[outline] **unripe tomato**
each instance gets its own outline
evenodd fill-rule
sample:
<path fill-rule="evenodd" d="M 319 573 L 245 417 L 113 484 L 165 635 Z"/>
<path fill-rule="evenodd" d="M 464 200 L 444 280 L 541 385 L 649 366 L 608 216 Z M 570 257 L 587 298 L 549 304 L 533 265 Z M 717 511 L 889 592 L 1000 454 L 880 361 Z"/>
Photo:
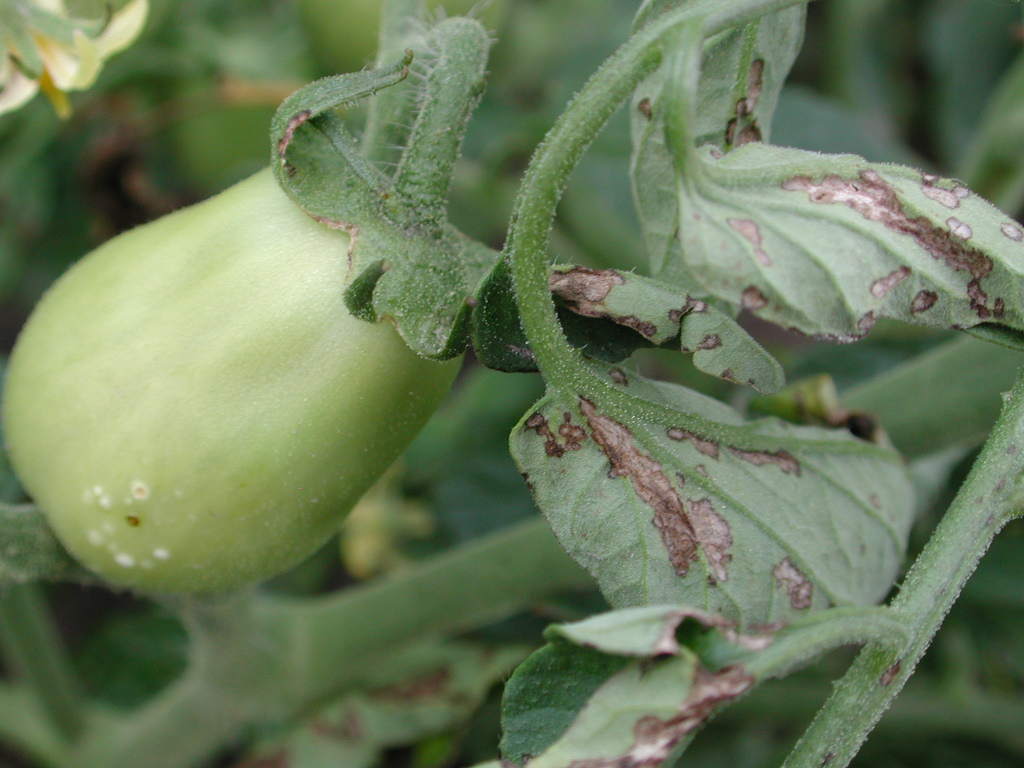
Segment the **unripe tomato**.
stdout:
<path fill-rule="evenodd" d="M 346 72 L 357 71 L 371 62 L 377 49 L 380 17 L 383 0 L 299 0 L 300 11 L 315 53 L 326 69 L 333 72 Z M 505 11 L 506 0 L 492 0 L 485 5 L 479 0 L 427 0 L 426 5 L 429 13 L 441 9 L 449 15 L 463 15 L 481 6 L 480 20 L 489 30 L 497 30 Z"/>
<path fill-rule="evenodd" d="M 42 299 L 19 338 L 9 363 L 3 412 L 7 442 L 14 468 L 66 547 L 87 566 L 115 583 L 151 591 L 190 592 L 229 589 L 279 572 L 306 557 L 336 529 L 343 516 L 401 452 L 447 392 L 459 365 L 423 360 L 410 351 L 389 323 L 371 324 L 352 318 L 343 302 L 348 236 L 312 221 L 286 197 L 266 170 L 206 201 L 120 235 L 77 263 Z"/>

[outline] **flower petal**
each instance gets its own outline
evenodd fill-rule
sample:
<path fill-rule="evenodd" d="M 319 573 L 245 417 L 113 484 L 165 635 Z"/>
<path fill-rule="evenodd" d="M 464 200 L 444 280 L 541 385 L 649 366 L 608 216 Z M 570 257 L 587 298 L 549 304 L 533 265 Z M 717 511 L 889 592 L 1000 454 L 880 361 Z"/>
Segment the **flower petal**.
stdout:
<path fill-rule="evenodd" d="M 96 39 L 100 54 L 103 59 L 128 47 L 140 34 L 145 24 L 149 8 L 148 0 L 132 0 L 113 16 L 104 30 Z"/>
<path fill-rule="evenodd" d="M 100 49 L 95 40 L 90 37 L 80 30 L 75 30 L 74 35 L 75 54 L 78 61 L 78 69 L 69 88 L 64 88 L 58 84 L 64 90 L 77 90 L 87 88 L 94 83 L 101 69 L 103 61 Z"/>
<path fill-rule="evenodd" d="M 0 114 L 16 110 L 27 102 L 37 93 L 39 86 L 37 81 L 29 78 L 6 59 L 0 67 L 0 109 Z"/>
<path fill-rule="evenodd" d="M 70 89 L 75 81 L 80 67 L 79 61 L 75 54 L 56 41 L 51 38 L 36 34 L 32 34 L 36 49 L 43 63 L 44 69 L 50 76 L 56 87 L 65 91 Z"/>

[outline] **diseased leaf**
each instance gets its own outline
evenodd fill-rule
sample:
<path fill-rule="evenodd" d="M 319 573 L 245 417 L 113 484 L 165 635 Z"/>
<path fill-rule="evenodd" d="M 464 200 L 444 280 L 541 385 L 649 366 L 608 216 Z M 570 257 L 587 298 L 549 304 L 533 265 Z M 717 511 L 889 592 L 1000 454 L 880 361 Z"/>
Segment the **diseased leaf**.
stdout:
<path fill-rule="evenodd" d="M 503 736 L 500 749 L 505 758 L 521 765 L 548 749 L 570 726 L 592 695 L 614 675 L 630 664 L 631 659 L 589 648 L 579 647 L 566 642 L 552 642 L 538 650 L 519 666 L 506 684 L 502 703 L 502 722 Z"/>
<path fill-rule="evenodd" d="M 681 293 L 673 287 L 632 273 L 576 267 L 557 266 L 552 270 L 550 285 L 553 293 L 573 312 L 583 317 L 606 319 L 633 330 L 653 345 L 669 347 L 679 344 L 682 352 L 693 353 L 695 366 L 705 373 L 734 382 L 748 384 L 763 392 L 775 392 L 785 383 L 781 365 L 730 317 L 707 302 Z"/>
<path fill-rule="evenodd" d="M 638 348 L 656 346 L 692 353 L 695 366 L 705 373 L 737 383 L 748 384 L 763 392 L 775 392 L 784 385 L 784 373 L 777 361 L 728 315 L 704 300 L 696 299 L 671 285 L 628 272 L 567 265 L 552 266 L 548 285 L 559 303 L 559 317 L 569 341 L 592 358 L 614 363 L 623 360 Z M 474 318 L 476 351 L 486 365 L 512 371 L 534 370 L 535 366 L 527 339 L 519 326 L 518 310 L 511 300 L 511 282 L 503 261 L 496 267 L 480 295 Z"/>
<path fill-rule="evenodd" d="M 552 626 L 545 634 L 549 640 L 560 638 L 581 646 L 616 655 L 647 658 L 665 655 L 678 655 L 684 651 L 677 636 L 683 622 L 692 621 L 702 628 L 717 631 L 724 641 L 749 651 L 762 649 L 772 642 L 772 634 L 765 632 L 754 635 L 739 635 L 732 624 L 725 619 L 691 608 L 665 605 L 621 609 L 601 614 L 579 622 Z"/>
<path fill-rule="evenodd" d="M 511 450 L 561 543 L 596 579 L 607 600 L 616 607 L 660 604 L 686 605 L 725 616 L 745 627 L 785 620 L 832 605 L 871 604 L 883 599 L 899 569 L 912 516 L 912 486 L 898 455 L 890 449 L 855 439 L 847 432 L 790 425 L 774 419 L 746 422 L 728 406 L 681 387 L 646 381 L 611 368 L 604 375 L 627 395 L 660 408 L 661 417 L 612 415 L 591 400 L 554 389 L 522 421 L 511 438 Z"/>
<path fill-rule="evenodd" d="M 678 179 L 682 212 L 679 224 L 684 266 L 666 265 L 662 279 L 695 278 L 704 289 L 769 321 L 816 336 L 848 342 L 865 335 L 881 316 L 936 327 L 966 327 L 993 322 L 1020 330 L 1024 325 L 1024 229 L 961 184 L 895 165 L 874 165 L 854 156 L 830 156 L 760 144 L 744 147 L 719 160 L 704 151 L 700 165 Z"/>
<path fill-rule="evenodd" d="M 291 768 L 325 768 L 330 765 L 351 768 L 369 768 L 378 763 L 385 749 L 412 744 L 460 726 L 468 719 L 492 686 L 503 678 L 525 655 L 524 649 L 512 647 L 498 650 L 466 642 L 425 641 L 414 645 L 378 665 L 362 690 L 353 691 L 335 700 L 312 715 L 300 726 L 285 737 L 266 741 L 255 749 L 243 765 L 263 765 L 259 761 L 279 757 Z"/>
<path fill-rule="evenodd" d="M 773 115 L 783 83 L 802 44 L 806 8 L 801 5 L 770 14 L 747 26 L 726 31 L 704 43 L 703 62 L 696 101 L 700 108 L 693 113 L 690 128 L 695 145 L 711 144 L 725 151 L 752 141 L 768 140 Z M 677 195 L 673 151 L 665 137 L 666 109 L 664 97 L 668 75 L 665 67 L 646 80 L 637 90 L 633 100 L 634 184 L 636 198 L 653 272 L 656 276 L 670 263 L 679 263 L 677 232 L 680 202 Z M 660 7 L 678 3 L 654 3 L 647 5 L 641 12 L 641 24 L 657 15 Z"/>
<path fill-rule="evenodd" d="M 738 666 L 711 672 L 703 668 L 692 653 L 684 649 L 679 655 L 656 660 L 634 661 L 612 677 L 597 690 L 562 736 L 541 754 L 524 763 L 531 768 L 612 768 L 616 766 L 654 766 L 666 761 L 683 742 L 712 715 L 715 709 L 745 693 L 755 682 L 754 677 Z"/>

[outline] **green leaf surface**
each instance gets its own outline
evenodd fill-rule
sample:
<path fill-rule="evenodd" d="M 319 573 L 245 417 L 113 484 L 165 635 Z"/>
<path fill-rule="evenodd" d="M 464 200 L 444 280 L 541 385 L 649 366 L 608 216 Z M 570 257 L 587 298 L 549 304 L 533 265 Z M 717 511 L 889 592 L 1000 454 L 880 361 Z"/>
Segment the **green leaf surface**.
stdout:
<path fill-rule="evenodd" d="M 1024 358 L 1017 352 L 970 338 L 961 338 L 940 346 L 890 371 L 845 391 L 842 397 L 843 403 L 850 408 L 875 414 L 892 441 L 903 454 L 911 458 L 927 455 L 953 447 L 973 448 L 984 441 L 996 420 L 1003 402 L 1002 393 L 1010 390 L 1019 377 Z"/>
<path fill-rule="evenodd" d="M 898 455 L 892 450 L 855 439 L 846 432 L 790 425 L 774 419 L 746 422 L 728 406 L 679 386 L 650 382 L 613 369 L 604 373 L 628 397 L 654 406 L 641 415 L 612 416 L 585 397 L 554 389 L 523 419 L 511 438 L 512 452 L 563 547 L 594 576 L 609 603 L 617 608 L 664 603 L 695 607 L 739 622 L 741 627 L 788 620 L 831 605 L 873 604 L 884 597 L 900 567 L 913 508 L 913 488 Z"/>
<path fill-rule="evenodd" d="M 980 127 L 990 122 L 991 111 L 986 109 L 986 100 L 1020 45 L 1014 38 L 1014 28 L 1020 21 L 1020 5 L 986 0 L 937 0 L 924 16 L 921 33 L 921 44 L 924 63 L 931 77 L 929 98 L 926 102 L 936 149 L 947 167 L 956 167 L 962 159 L 964 148 L 969 145 Z M 958 169 L 959 174 L 981 193 L 998 203 L 986 185 L 975 186 L 979 179 Z"/>
<path fill-rule="evenodd" d="M 612 655 L 590 648 L 576 646 L 565 642 L 552 642 L 537 651 L 518 667 L 505 686 L 502 708 L 503 737 L 500 749 L 505 758 L 521 765 L 543 752 L 565 733 L 592 695 L 611 678 L 632 662 L 628 657 Z"/>
<path fill-rule="evenodd" d="M 1011 65 L 1000 80 L 982 114 L 982 120 L 957 169 L 959 174 L 973 187 L 1010 215 L 1018 215 L 1024 205 L 1024 55 L 1020 55 Z"/>
<path fill-rule="evenodd" d="M 141 705 L 184 672 L 187 664 L 188 638 L 183 625 L 166 608 L 153 604 L 138 612 L 114 614 L 90 634 L 76 658 L 76 666 L 89 693 L 98 700 L 121 709 L 129 710 Z"/>

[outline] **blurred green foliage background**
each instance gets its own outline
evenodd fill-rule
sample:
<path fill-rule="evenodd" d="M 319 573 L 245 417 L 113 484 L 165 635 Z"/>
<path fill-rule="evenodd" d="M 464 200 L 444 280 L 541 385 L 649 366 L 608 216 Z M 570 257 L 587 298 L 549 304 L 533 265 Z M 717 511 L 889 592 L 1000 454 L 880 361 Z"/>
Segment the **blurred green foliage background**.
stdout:
<path fill-rule="evenodd" d="M 5 353 L 38 296 L 77 258 L 119 232 L 215 193 L 269 162 L 268 123 L 278 102 L 307 80 L 364 65 L 373 54 L 376 4 L 370 0 L 155 0 L 142 39 L 108 63 L 94 89 L 72 95 L 74 115 L 61 122 L 41 96 L 19 112 L 0 117 L 0 346 Z M 1024 14 L 1012 0 L 821 0 L 811 3 L 806 45 L 782 98 L 770 140 L 822 152 L 854 152 L 875 161 L 907 163 L 962 180 L 1016 217 L 1024 207 Z M 1013 768 L 1024 762 L 1024 528 L 1018 523 L 1002 535 L 950 618 L 925 663 L 855 763 L 866 768 Z M 472 121 L 451 194 L 451 216 L 468 234 L 500 248 L 518 181 L 535 147 L 578 87 L 628 34 L 639 0 L 509 0 L 481 10 L 495 37 L 488 91 Z M 543 389 L 535 375 L 492 373 L 470 365 L 452 398 L 413 446 L 368 515 L 372 524 L 346 532 L 348 548 L 386 571 L 537 514 L 506 449 L 507 433 Z M 847 406 L 899 414 L 908 395 L 885 377 L 911 377 L 916 409 L 930 414 L 932 429 L 923 443 L 919 423 L 885 422 L 921 484 L 919 546 L 968 465 L 1017 369 L 1016 357 L 999 367 L 971 363 L 974 347 L 948 345 L 955 335 L 881 323 L 867 340 L 845 348 L 823 345 L 754 324 L 752 328 L 783 360 L 790 379 L 830 373 Z M 185 639 L 181 626 L 161 606 L 92 587 L 53 587 L 54 605 L 92 694 L 113 705 L 131 707 L 145 700 L 181 670 Z M 629 180 L 630 148 L 627 119 L 620 113 L 578 167 L 560 208 L 551 248 L 559 261 L 643 271 L 644 260 Z M 683 766 L 776 766 L 851 656 L 839 653 L 788 679 L 760 690 L 720 716 L 685 755 Z M 498 687 L 479 709 L 429 737 L 389 746 L 370 760 L 395 768 L 439 768 L 496 758 Z M 552 604 L 489 628 L 476 637 L 495 644 L 534 643 L 548 621 L 578 618 L 602 607 L 596 593 Z M 267 588 L 302 594 L 337 588 L 356 579 L 335 542 L 299 570 L 273 581 Z M 748 394 L 696 372 L 682 356 L 651 352 L 637 356 L 644 369 L 742 405 Z M 273 766 L 247 755 L 243 745 L 218 765 Z M 8 469 L 0 474 L 2 499 L 17 502 L 20 492 Z M 0 748 L 0 765 L 27 766 L 24 758 Z M 975 404 L 970 422 L 956 411 L 965 401 Z M 466 10 L 472 2 L 451 2 L 450 11 Z"/>

